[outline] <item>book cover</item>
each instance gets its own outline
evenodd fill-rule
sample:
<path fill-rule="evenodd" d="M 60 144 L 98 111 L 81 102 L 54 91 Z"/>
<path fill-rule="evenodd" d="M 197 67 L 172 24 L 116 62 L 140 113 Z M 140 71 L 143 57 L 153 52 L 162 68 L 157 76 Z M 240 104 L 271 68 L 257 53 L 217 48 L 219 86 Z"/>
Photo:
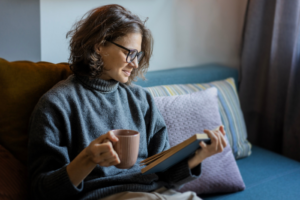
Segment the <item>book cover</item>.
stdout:
<path fill-rule="evenodd" d="M 206 144 L 210 144 L 210 138 L 206 135 L 208 134 L 201 133 L 200 134 L 196 134 L 191 137 L 190 138 L 171 148 L 158 154 L 152 156 L 142 161 L 141 160 L 141 165 L 147 165 L 146 167 L 141 169 L 141 170 L 143 174 L 149 174 L 153 173 L 166 171 L 169 168 L 178 163 L 184 159 L 194 154 L 197 149 L 201 148 L 199 145 L 200 141 L 204 141 Z"/>

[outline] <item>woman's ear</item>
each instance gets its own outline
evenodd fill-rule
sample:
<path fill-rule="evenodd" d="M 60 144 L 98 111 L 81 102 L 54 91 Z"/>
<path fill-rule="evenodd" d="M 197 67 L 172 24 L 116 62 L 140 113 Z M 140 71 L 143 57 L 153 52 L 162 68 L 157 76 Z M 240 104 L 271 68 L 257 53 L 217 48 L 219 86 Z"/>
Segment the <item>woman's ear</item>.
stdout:
<path fill-rule="evenodd" d="M 100 55 L 100 54 L 102 50 L 102 49 L 101 45 L 97 44 L 95 44 L 94 47 L 95 52 Z"/>

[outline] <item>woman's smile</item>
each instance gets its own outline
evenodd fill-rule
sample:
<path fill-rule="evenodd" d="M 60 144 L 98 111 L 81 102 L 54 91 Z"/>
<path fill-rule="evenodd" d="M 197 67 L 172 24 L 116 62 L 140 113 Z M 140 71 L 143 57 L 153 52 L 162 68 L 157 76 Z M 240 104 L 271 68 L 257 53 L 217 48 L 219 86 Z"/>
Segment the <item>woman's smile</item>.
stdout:
<path fill-rule="evenodd" d="M 128 76 L 128 78 L 131 74 L 131 70 L 121 70 L 124 72 L 125 76 Z"/>

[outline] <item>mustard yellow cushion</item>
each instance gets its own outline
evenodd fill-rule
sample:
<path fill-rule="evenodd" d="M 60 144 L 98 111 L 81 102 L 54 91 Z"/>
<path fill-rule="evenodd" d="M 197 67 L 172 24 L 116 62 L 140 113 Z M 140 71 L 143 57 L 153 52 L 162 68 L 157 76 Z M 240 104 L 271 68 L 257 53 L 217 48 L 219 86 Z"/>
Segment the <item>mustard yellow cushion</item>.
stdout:
<path fill-rule="evenodd" d="M 41 96 L 59 81 L 67 78 L 71 73 L 68 63 L 62 63 L 56 64 L 45 62 L 38 62 L 36 63 L 28 61 L 21 61 L 9 62 L 0 58 L 0 115 L 1 113 L 0 122 L 0 144 L 10 151 L 15 157 L 26 165 L 27 155 L 28 129 L 28 124 L 31 112 Z"/>
<path fill-rule="evenodd" d="M 1 162 L 0 167 L 0 199 L 3 200 L 11 200 L 15 199 L 20 200 L 24 200 L 28 199 L 29 183 L 28 185 L 27 169 L 25 165 L 24 165 L 13 156 L 12 156 L 10 152 L 0 145 L 0 158 Z"/>

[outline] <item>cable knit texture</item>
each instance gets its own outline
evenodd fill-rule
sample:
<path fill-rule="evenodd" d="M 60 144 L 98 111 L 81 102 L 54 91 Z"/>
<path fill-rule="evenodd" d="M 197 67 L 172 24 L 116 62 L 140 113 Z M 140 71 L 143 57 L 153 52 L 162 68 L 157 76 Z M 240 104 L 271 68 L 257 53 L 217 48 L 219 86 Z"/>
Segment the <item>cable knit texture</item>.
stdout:
<path fill-rule="evenodd" d="M 31 199 L 99 199 L 115 193 L 126 191 L 151 191 L 163 186 L 170 188 L 178 188 L 187 182 L 199 178 L 201 171 L 201 164 L 191 171 L 188 167 L 187 160 L 182 161 L 163 173 L 145 175 L 141 174 L 140 161 L 169 148 L 168 136 L 164 120 L 156 107 L 153 99 L 149 92 L 136 85 L 128 86 L 115 81 L 106 81 L 99 79 L 91 79 L 87 77 L 71 75 L 68 79 L 60 82 L 40 98 L 30 118 L 29 133 L 29 156 L 28 160 L 29 176 L 31 184 Z M 103 167 L 97 166 L 81 183 L 78 187 L 74 187 L 67 174 L 66 167 L 74 158 L 96 138 L 112 129 L 128 129 L 140 131 L 140 146 L 137 162 L 131 169 L 118 169 L 113 166 L 109 167 Z"/>

